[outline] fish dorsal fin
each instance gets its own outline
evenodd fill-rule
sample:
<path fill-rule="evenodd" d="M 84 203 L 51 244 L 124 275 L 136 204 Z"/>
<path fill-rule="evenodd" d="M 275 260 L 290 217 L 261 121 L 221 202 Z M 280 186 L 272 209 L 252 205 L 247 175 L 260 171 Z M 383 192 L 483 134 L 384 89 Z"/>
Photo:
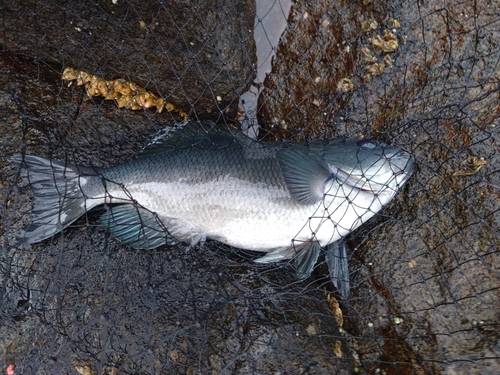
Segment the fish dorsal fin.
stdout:
<path fill-rule="evenodd" d="M 162 153 L 172 151 L 176 151 L 188 148 L 198 148 L 207 149 L 213 147 L 230 147 L 235 144 L 241 144 L 253 141 L 239 131 L 230 129 L 226 124 L 216 124 L 204 121 L 188 121 L 188 122 L 177 124 L 174 126 L 163 129 L 154 135 L 152 141 L 141 151 L 140 156 Z"/>
<path fill-rule="evenodd" d="M 123 243 L 137 249 L 152 249 L 165 244 L 169 243 L 169 235 L 160 221 L 155 214 L 145 209 L 132 204 L 125 204 L 110 208 L 108 211 L 101 216 L 101 222 L 108 228 L 112 235 L 116 237 Z"/>
<path fill-rule="evenodd" d="M 318 160 L 305 154 L 301 151 L 290 149 L 282 149 L 277 154 L 278 161 L 287 187 L 292 198 L 297 202 L 301 204 L 313 204 L 323 199 L 325 184 L 327 180 L 331 178 L 331 174 L 327 166 L 322 163 Z"/>

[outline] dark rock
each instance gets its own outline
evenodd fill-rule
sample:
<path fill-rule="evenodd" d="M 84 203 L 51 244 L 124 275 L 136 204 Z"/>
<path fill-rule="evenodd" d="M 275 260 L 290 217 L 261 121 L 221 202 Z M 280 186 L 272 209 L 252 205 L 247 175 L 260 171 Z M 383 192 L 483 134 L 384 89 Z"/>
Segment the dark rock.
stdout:
<path fill-rule="evenodd" d="M 63 67 L 69 66 L 101 77 L 108 80 L 123 78 L 149 90 L 182 109 L 193 117 L 206 117 L 216 120 L 223 114 L 235 118 L 239 96 L 254 79 L 252 64 L 256 52 L 252 36 L 255 10 L 253 0 L 216 0 L 204 1 L 193 7 L 192 1 L 182 0 L 163 2 L 119 1 L 115 4 L 110 0 L 102 2 L 80 1 L 62 3 L 54 2 L 10 2 L 5 5 L 4 14 L 5 39 L 2 46 L 9 51 L 55 65 L 60 75 Z"/>

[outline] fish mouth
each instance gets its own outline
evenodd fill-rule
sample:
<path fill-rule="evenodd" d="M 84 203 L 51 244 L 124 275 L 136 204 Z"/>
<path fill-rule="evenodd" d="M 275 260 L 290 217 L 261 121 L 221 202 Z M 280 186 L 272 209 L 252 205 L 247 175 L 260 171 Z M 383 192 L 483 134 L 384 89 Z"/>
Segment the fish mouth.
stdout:
<path fill-rule="evenodd" d="M 391 165 L 391 169 L 393 168 L 398 169 L 394 173 L 395 178 L 398 180 L 398 184 L 401 185 L 405 183 L 410 177 L 413 173 L 415 169 L 415 161 L 413 157 L 408 152 L 403 150 L 399 150 L 394 156 L 388 159 L 388 160 Z"/>
<path fill-rule="evenodd" d="M 374 177 L 367 177 L 363 172 L 355 171 L 350 171 L 345 170 L 341 167 L 330 164 L 328 166 L 336 178 L 343 183 L 356 188 L 361 191 L 373 194 L 379 194 L 388 188 L 392 191 L 391 185 L 395 184 L 398 190 L 410 177 L 414 171 L 415 167 L 415 163 L 414 160 L 409 153 L 403 150 L 399 150 L 392 155 L 386 157 L 387 166 L 385 167 L 389 170 L 382 172 L 390 174 L 385 182 L 377 182 Z"/>

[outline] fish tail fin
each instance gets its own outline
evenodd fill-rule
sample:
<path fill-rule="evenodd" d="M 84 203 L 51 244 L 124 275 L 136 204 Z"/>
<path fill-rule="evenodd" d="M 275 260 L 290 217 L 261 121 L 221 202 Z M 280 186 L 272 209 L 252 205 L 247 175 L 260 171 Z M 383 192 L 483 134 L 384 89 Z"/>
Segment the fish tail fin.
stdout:
<path fill-rule="evenodd" d="M 86 201 L 87 197 L 83 189 L 89 178 L 96 177 L 91 175 L 82 177 L 82 169 L 74 165 L 51 160 L 40 157 L 27 155 L 23 156 L 19 155 L 12 157 L 11 162 L 20 166 L 20 174 L 24 181 L 29 184 L 33 192 L 33 209 L 31 215 L 31 223 L 22 229 L 19 234 L 17 240 L 22 243 L 34 243 L 48 238 L 61 231 L 86 212 L 90 208 Z"/>
<path fill-rule="evenodd" d="M 328 245 L 326 251 L 326 262 L 328 266 L 331 281 L 344 298 L 347 298 L 350 292 L 349 272 L 348 267 L 348 261 L 346 247 L 347 246 L 344 240 L 338 240 Z"/>

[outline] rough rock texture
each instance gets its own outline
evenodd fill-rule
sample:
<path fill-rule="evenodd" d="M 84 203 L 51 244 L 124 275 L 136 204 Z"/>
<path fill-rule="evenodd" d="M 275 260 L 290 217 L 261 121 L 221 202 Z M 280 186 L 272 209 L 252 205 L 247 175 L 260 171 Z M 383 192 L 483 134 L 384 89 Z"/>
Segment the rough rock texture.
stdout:
<path fill-rule="evenodd" d="M 500 116 L 498 64 L 500 60 L 498 2 L 480 1 L 475 3 L 391 2 L 318 2 L 299 2 L 294 5 L 287 32 L 283 38 L 260 101 L 260 117 L 269 138 L 311 139 L 340 136 L 378 138 L 412 151 L 416 157 L 418 167 L 407 188 L 380 217 L 351 237 L 352 260 L 350 264 L 355 287 L 345 309 L 347 331 L 355 337 L 354 346 L 368 373 L 405 374 L 441 373 L 452 374 L 493 374 L 498 371 L 499 341 L 500 281 L 498 267 L 500 260 L 500 192 L 498 120 Z M 399 46 L 395 52 L 375 52 L 373 38 L 384 35 L 384 29 L 396 35 Z M 368 48 L 379 63 L 386 61 L 384 72 L 377 75 L 369 72 L 372 64 L 362 48 Z M 352 90 L 342 90 L 342 78 L 349 78 Z M 391 57 L 393 67 L 388 69 L 386 55 Z"/>
<path fill-rule="evenodd" d="M 213 242 L 188 250 L 185 246 L 142 252 L 132 251 L 113 240 L 99 224 L 99 211 L 84 216 L 67 232 L 43 243 L 21 247 L 14 240 L 16 232 L 27 220 L 31 207 L 31 193 L 18 179 L 16 168 L 7 159 L 14 154 L 22 152 L 78 162 L 83 165 L 108 166 L 133 158 L 156 131 L 180 119 L 173 114 L 120 109 L 111 101 L 86 96 L 84 88 L 61 81 L 59 55 L 46 42 L 81 37 L 72 27 L 66 36 L 62 28 L 44 34 L 39 30 L 34 39 L 20 39 L 14 47 L 0 54 L 0 124 L 1 206 L 0 245 L 0 362 L 2 371 L 14 363 L 16 373 L 56 374 L 61 373 L 104 373 L 135 374 L 160 373 L 177 374 L 288 373 L 349 374 L 355 364 L 335 314 L 330 310 L 326 293 L 315 283 L 297 283 L 290 268 L 285 266 L 273 268 L 256 266 L 247 254 L 233 254 L 234 250 Z M 103 65 L 108 69 L 126 69 L 127 78 L 151 75 L 151 70 L 115 62 Z M 222 113 L 209 101 L 195 104 L 196 113 Z M 79 57 L 88 55 L 89 63 L 98 65 L 99 52 L 87 47 L 86 55 L 78 48 Z M 37 4 L 36 17 L 54 17 L 54 22 L 63 22 L 46 10 L 47 4 Z M 219 45 L 230 44 L 241 50 L 242 44 L 213 35 L 210 43 Z M 10 4 L 9 8 L 35 10 L 32 3 Z M 235 100 L 237 104 L 238 83 L 228 81 Z M 200 87 L 190 87 L 184 82 L 186 92 L 202 94 Z M 237 77 L 252 80 L 252 72 L 246 74 L 242 68 Z M 243 19 L 253 24 L 253 11 L 249 11 Z M 105 29 L 109 24 L 98 22 L 92 29 Z M 15 39 L 9 26 L 6 40 Z M 67 4 L 65 12 L 81 4 Z M 192 56 L 194 64 L 206 65 Z M 137 26 L 138 32 L 148 33 Z"/>
<path fill-rule="evenodd" d="M 94 74 L 108 80 L 123 78 L 151 91 L 194 116 L 217 119 L 223 112 L 233 118 L 237 111 L 238 97 L 253 80 L 252 62 L 255 58 L 255 47 L 252 37 L 253 21 L 255 10 L 253 0 L 216 0 L 202 1 L 197 4 L 184 0 L 162 2 L 114 1 L 71 1 L 67 2 L 31 1 L 7 2 L 3 11 L 5 15 L 3 24 L 5 38 L 0 44 L 9 51 L 51 64 L 58 73 L 62 73 L 62 68 L 68 66 Z"/>
<path fill-rule="evenodd" d="M 500 19 L 497 2 L 366 2 L 297 1 L 261 98 L 260 115 L 268 138 L 305 139 L 343 136 L 374 137 L 410 150 L 417 160 L 417 170 L 404 189 L 383 213 L 348 238 L 352 289 L 349 299 L 340 303 L 344 321 L 342 333 L 329 294 L 334 293 L 322 263 L 311 278 L 297 283 L 288 265 L 259 266 L 252 263 L 253 255 L 211 243 L 189 250 L 184 247 L 139 253 L 120 246 L 99 225 L 99 212 L 92 213 L 53 239 L 23 249 L 13 242 L 14 231 L 25 222 L 31 208 L 29 190 L 17 185 L 17 172 L 7 157 L 22 152 L 73 160 L 86 165 L 109 166 L 134 157 L 158 128 L 178 119 L 171 114 L 118 109 L 114 103 L 84 96 L 84 89 L 60 81 L 60 71 L 68 61 L 93 67 L 108 79 L 122 77 L 119 70 L 126 67 L 126 80 L 135 76 L 161 97 L 183 100 L 191 114 L 220 115 L 225 109 L 216 105 L 218 93 L 203 90 L 216 84 L 204 53 L 195 54 L 186 68 L 207 78 L 192 85 L 188 73 L 161 92 L 157 75 L 168 67 L 148 64 L 169 46 L 193 47 L 182 38 L 193 24 L 202 25 L 202 3 L 181 14 L 196 21 L 173 29 L 174 37 L 152 41 L 162 23 L 153 29 L 150 7 L 126 5 L 115 12 L 111 1 L 98 5 L 76 2 L 57 7 L 53 2 L 7 3 L 2 11 L 5 30 L 1 44 L 11 52 L 0 52 L 0 199 L 0 364 L 16 363 L 19 373 L 73 373 L 77 366 L 122 373 L 269 373 L 450 374 L 497 374 L 500 355 L 500 277 L 500 196 L 499 101 Z M 253 24 L 252 10 L 234 27 L 222 22 L 217 36 L 191 40 L 202 51 L 224 42 L 219 35 L 244 28 L 240 23 Z M 376 51 L 372 40 L 383 38 L 385 29 L 396 35 L 399 48 L 392 52 Z M 104 31 L 111 25 L 119 26 L 121 36 L 95 36 L 98 45 L 88 45 L 91 29 Z M 244 83 L 227 79 L 235 103 Z M 125 63 L 115 58 L 121 39 L 126 43 Z M 227 13 L 247 11 L 225 2 Z M 383 73 L 373 67 L 373 58 L 386 65 Z M 237 79 L 252 81 L 252 70 L 248 75 L 238 71 Z M 86 7 L 109 10 L 87 16 Z M 249 51 L 243 66 L 250 68 L 254 57 Z M 237 41 L 234 50 L 242 51 L 248 40 Z M 163 5 L 153 14 L 164 14 L 170 5 Z M 163 62 L 181 72 L 183 66 Z M 54 17 L 57 11 L 68 17 Z"/>

